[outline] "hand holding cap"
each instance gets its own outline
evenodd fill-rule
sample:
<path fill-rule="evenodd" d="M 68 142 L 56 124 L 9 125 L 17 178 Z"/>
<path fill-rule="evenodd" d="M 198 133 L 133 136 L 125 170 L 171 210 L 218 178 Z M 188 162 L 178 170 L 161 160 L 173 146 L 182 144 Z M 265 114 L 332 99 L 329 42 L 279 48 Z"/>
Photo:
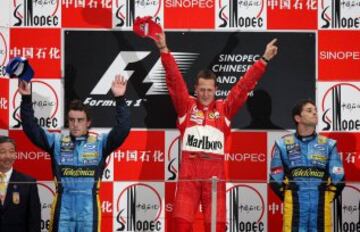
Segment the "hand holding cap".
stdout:
<path fill-rule="evenodd" d="M 143 17 L 137 17 L 134 22 L 133 27 L 133 29 L 134 33 L 141 37 L 147 37 L 151 38 L 156 41 L 158 41 L 158 37 L 157 34 L 162 33 L 162 29 L 160 25 L 153 21 L 151 16 L 147 16 Z"/>
<path fill-rule="evenodd" d="M 8 74 L 10 78 L 18 78 L 21 80 L 28 82 L 33 78 L 34 74 L 34 72 L 27 59 L 22 57 L 16 57 L 12 59 L 11 59 L 6 66 L 5 70 L 7 74 Z"/>

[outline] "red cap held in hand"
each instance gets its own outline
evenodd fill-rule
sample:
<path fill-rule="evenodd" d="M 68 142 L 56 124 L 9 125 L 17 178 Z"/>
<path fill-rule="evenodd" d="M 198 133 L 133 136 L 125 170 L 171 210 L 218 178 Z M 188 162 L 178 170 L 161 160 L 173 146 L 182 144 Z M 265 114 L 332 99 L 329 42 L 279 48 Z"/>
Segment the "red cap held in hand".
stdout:
<path fill-rule="evenodd" d="M 162 29 L 161 26 L 153 21 L 151 16 L 146 16 L 144 17 L 137 17 L 134 22 L 133 26 L 133 30 L 138 36 L 143 37 L 149 37 L 157 41 L 158 41 L 156 34 L 161 33 L 162 33 Z"/>

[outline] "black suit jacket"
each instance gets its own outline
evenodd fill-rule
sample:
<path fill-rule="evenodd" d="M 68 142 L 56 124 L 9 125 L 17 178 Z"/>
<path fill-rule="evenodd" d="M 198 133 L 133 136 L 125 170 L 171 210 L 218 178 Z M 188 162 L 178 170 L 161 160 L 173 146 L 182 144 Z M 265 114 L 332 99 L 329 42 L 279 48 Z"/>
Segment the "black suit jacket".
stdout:
<path fill-rule="evenodd" d="M 7 187 L 7 191 L 5 201 L 3 206 L 0 202 L 0 232 L 40 232 L 41 218 L 41 209 L 38 191 L 36 183 L 36 180 L 28 176 L 13 170 L 9 183 Z"/>

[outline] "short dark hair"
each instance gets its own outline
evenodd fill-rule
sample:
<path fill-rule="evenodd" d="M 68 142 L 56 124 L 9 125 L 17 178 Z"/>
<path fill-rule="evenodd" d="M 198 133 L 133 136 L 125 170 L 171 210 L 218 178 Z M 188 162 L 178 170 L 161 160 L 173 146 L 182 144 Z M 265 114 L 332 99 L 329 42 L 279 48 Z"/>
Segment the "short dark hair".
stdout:
<path fill-rule="evenodd" d="M 68 112 L 72 110 L 77 111 L 81 111 L 85 112 L 86 116 L 88 121 L 91 120 L 91 117 L 89 109 L 86 105 L 82 104 L 84 103 L 78 99 L 74 99 L 76 100 L 72 100 L 70 103 Z"/>
<path fill-rule="evenodd" d="M 214 80 L 215 86 L 217 86 L 217 80 L 216 82 L 217 77 L 215 73 L 210 70 L 206 69 L 204 69 L 199 71 L 196 77 L 195 84 L 196 86 L 198 83 L 200 78 L 208 80 Z"/>
<path fill-rule="evenodd" d="M 303 99 L 301 100 L 295 104 L 295 105 L 292 110 L 292 119 L 294 122 L 297 127 L 297 123 L 298 125 L 297 121 L 296 123 L 295 116 L 298 115 L 300 116 L 302 111 L 303 111 L 303 107 L 307 104 L 309 104 L 309 103 L 315 106 L 316 106 L 315 102 L 311 99 Z"/>
<path fill-rule="evenodd" d="M 15 148 L 16 146 L 15 140 L 7 136 L 0 136 L 0 144 L 8 142 L 9 143 L 13 144 Z"/>

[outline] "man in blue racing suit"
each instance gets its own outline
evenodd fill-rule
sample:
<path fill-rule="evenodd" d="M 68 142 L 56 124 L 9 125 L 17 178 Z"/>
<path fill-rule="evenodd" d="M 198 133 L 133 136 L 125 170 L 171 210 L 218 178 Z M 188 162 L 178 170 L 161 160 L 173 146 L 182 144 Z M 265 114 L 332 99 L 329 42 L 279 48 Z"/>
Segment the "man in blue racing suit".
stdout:
<path fill-rule="evenodd" d="M 129 133 L 131 121 L 129 112 L 123 97 L 125 93 L 127 82 L 122 76 L 117 75 L 112 83 L 111 89 L 116 101 L 116 124 L 109 133 L 98 135 L 91 134 L 88 132 L 91 122 L 90 116 L 87 109 L 80 100 L 71 101 L 67 117 L 70 135 L 55 133 L 50 133 L 41 128 L 36 122 L 32 106 L 31 91 L 30 85 L 23 81 L 20 82 L 18 90 L 22 94 L 21 111 L 21 118 L 24 131 L 30 140 L 36 145 L 49 153 L 52 161 L 52 169 L 55 180 L 57 191 L 53 204 L 50 231 L 69 232 L 91 232 L 100 231 L 101 210 L 98 193 L 100 181 L 105 165 L 105 160 L 115 149 L 121 145 Z"/>
<path fill-rule="evenodd" d="M 271 164 L 270 184 L 275 193 L 284 201 L 283 232 L 328 232 L 332 231 L 331 214 L 331 203 L 341 192 L 344 187 L 344 171 L 342 162 L 336 148 L 336 141 L 315 133 L 315 128 L 318 122 L 316 104 L 311 100 L 302 100 L 293 109 L 292 115 L 296 126 L 296 133 L 287 135 L 276 141 L 272 157 Z"/>

